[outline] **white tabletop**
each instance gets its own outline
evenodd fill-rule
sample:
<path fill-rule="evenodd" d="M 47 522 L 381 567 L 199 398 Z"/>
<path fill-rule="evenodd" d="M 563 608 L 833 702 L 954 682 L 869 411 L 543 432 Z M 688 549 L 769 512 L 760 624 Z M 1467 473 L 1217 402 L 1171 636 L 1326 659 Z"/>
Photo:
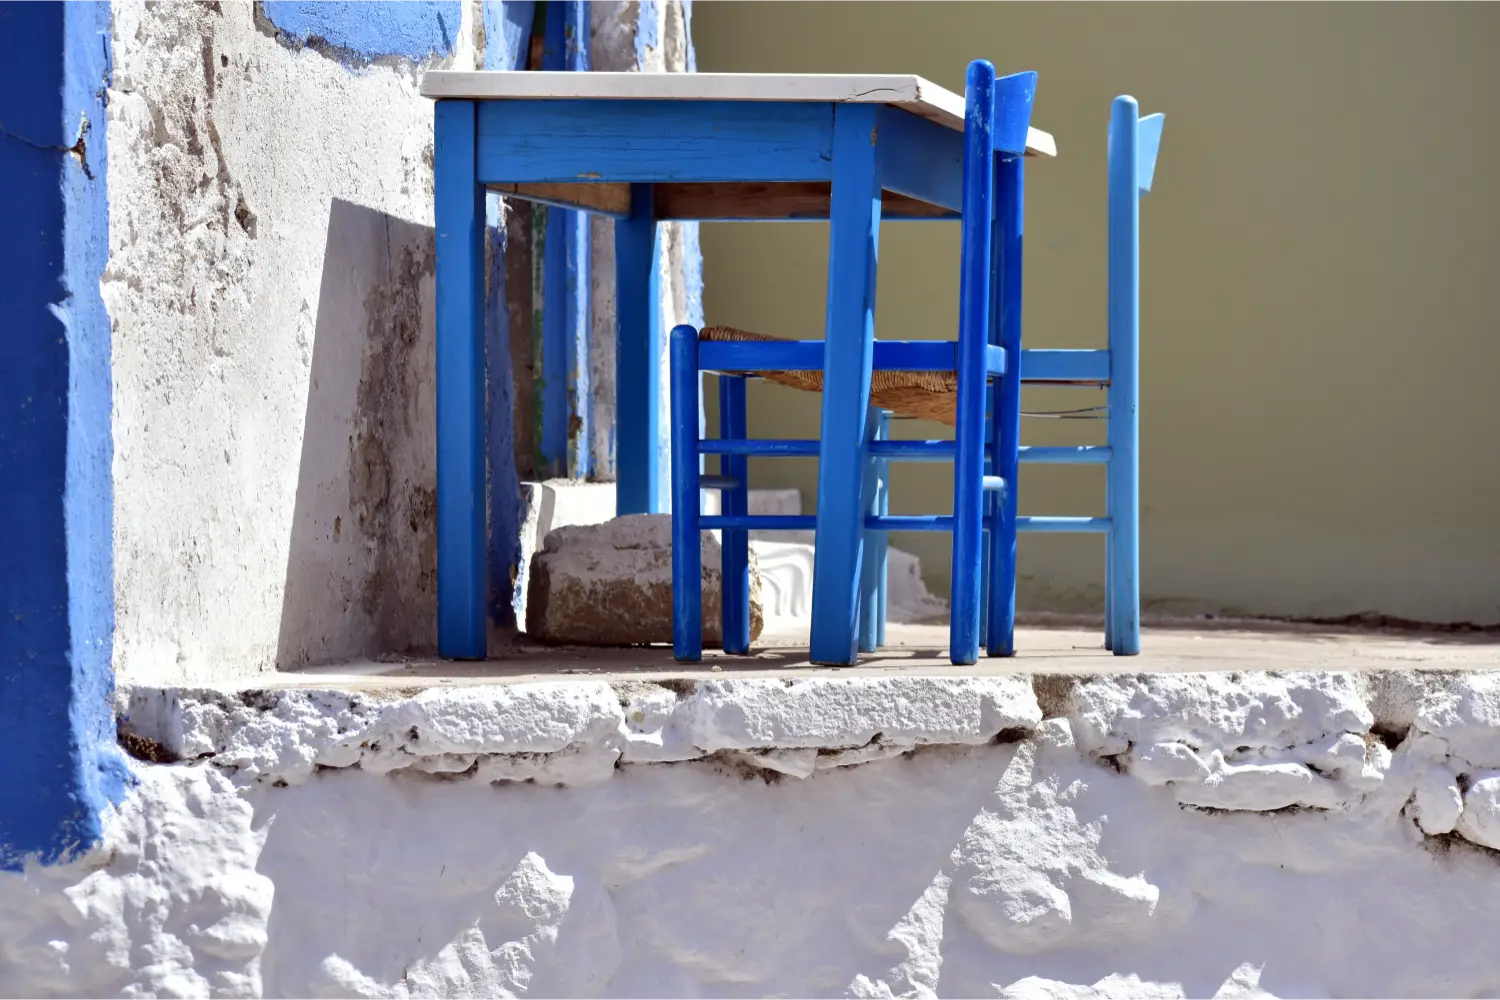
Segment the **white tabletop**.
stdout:
<path fill-rule="evenodd" d="M 664 73 L 521 71 L 429 71 L 422 80 L 421 93 L 429 98 L 506 99 L 680 100 L 843 103 L 876 103 L 896 106 L 956 131 L 964 129 L 965 98 L 915 75 Z M 1032 155 L 1056 156 L 1055 141 L 1050 134 L 1031 127 L 1027 140 L 1027 152 Z"/>

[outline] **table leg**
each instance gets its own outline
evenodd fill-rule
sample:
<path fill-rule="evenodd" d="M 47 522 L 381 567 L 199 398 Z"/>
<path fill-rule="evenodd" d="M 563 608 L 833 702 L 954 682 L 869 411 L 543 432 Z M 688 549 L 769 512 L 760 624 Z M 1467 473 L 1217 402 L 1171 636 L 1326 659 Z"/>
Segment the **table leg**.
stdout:
<path fill-rule="evenodd" d="M 835 110 L 828 285 L 816 526 L 816 540 L 810 654 L 814 663 L 842 665 L 855 663 L 865 506 L 862 499 L 866 456 L 865 427 L 872 372 L 876 275 L 881 199 L 876 153 L 876 108 L 871 105 L 842 105 Z"/>
<path fill-rule="evenodd" d="M 658 405 L 661 398 L 663 342 L 660 332 L 658 245 L 652 190 L 649 184 L 631 185 L 631 215 L 615 222 L 617 340 L 615 429 L 616 435 L 617 515 L 663 512 L 667 509 L 661 483 L 664 456 Z"/>
<path fill-rule="evenodd" d="M 436 351 L 438 644 L 440 656 L 456 659 L 482 659 L 486 655 L 485 490 L 483 351 L 483 272 L 484 192 L 476 180 L 475 104 L 467 101 L 442 100 L 435 105 Z"/>

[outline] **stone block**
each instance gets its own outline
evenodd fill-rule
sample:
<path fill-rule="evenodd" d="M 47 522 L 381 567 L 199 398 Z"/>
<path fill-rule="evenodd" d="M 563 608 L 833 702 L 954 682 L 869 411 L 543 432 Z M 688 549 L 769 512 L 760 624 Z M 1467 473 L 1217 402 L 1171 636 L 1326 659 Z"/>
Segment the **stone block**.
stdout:
<path fill-rule="evenodd" d="M 611 646 L 672 642 L 672 544 L 670 515 L 648 514 L 619 517 L 599 525 L 563 527 L 547 535 L 540 551 L 533 556 L 528 581 L 526 632 L 544 643 Z M 702 534 L 703 638 L 705 646 L 722 646 L 722 607 L 721 546 L 711 533 Z M 764 623 L 759 568 L 751 551 L 751 639 L 758 639 Z"/>

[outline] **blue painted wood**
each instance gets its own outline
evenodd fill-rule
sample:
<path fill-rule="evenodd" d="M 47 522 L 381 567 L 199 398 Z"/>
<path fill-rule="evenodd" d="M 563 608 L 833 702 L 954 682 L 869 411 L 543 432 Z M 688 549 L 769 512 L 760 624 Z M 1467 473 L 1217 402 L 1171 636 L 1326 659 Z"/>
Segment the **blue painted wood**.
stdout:
<path fill-rule="evenodd" d="M 478 174 L 484 183 L 608 181 L 623 182 L 831 181 L 834 108 L 828 104 L 691 101 L 667 101 L 507 100 L 479 104 Z M 859 105 L 857 109 L 873 111 L 874 105 Z"/>
<path fill-rule="evenodd" d="M 883 188 L 958 212 L 962 209 L 963 187 L 964 138 L 962 134 L 899 108 L 886 106 L 878 112 L 879 145 L 878 156 Z"/>
<path fill-rule="evenodd" d="M 1107 464 L 1110 460 L 1113 450 L 1106 446 L 1020 446 L 1019 462 L 1037 464 Z"/>
<path fill-rule="evenodd" d="M 747 516 L 703 515 L 699 519 L 700 530 L 740 529 L 770 531 L 808 530 L 815 527 L 816 515 L 751 515 Z M 953 532 L 954 518 L 950 515 L 865 515 L 857 522 L 863 529 L 884 531 Z M 1050 530 L 1094 530 L 1086 526 L 1074 529 L 1055 528 Z M 1085 522 L 1090 519 L 1072 519 Z"/>
<path fill-rule="evenodd" d="M 944 532 L 953 532 L 956 520 L 950 515 L 891 515 L 874 518 L 866 518 L 865 524 L 869 527 L 880 527 L 887 531 Z"/>
<path fill-rule="evenodd" d="M 866 456 L 864 427 L 871 383 L 881 190 L 877 161 L 877 108 L 868 104 L 839 106 L 834 120 L 830 240 L 821 429 L 822 447 L 819 461 L 810 657 L 815 664 L 847 665 L 856 662 L 858 600 L 863 542 L 863 475 Z"/>
<path fill-rule="evenodd" d="M 659 487 L 662 462 L 658 402 L 661 392 L 661 343 L 658 333 L 659 315 L 657 284 L 657 225 L 653 214 L 651 186 L 631 185 L 631 217 L 615 223 L 616 279 L 616 438 L 617 514 L 658 513 L 667 509 Z"/>
<path fill-rule="evenodd" d="M 875 644 L 877 648 L 886 645 L 886 630 L 889 606 L 889 540 L 887 532 L 880 532 L 874 557 L 877 563 L 875 605 L 877 613 Z M 877 456 L 873 458 L 876 468 L 879 499 L 876 511 L 877 517 L 890 517 L 890 504 L 891 484 L 889 459 Z M 883 441 L 889 439 L 891 415 L 889 411 L 879 410 L 876 440 Z"/>
<path fill-rule="evenodd" d="M 1029 353 L 1022 350 L 1022 291 L 1024 156 L 1003 157 L 997 165 L 996 260 L 993 275 L 995 291 L 994 325 L 990 334 L 1007 352 L 1008 357 L 1019 357 L 1022 362 L 996 382 L 991 425 L 993 472 L 1009 484 L 992 511 L 993 521 L 989 539 L 990 551 L 986 651 L 990 657 L 1014 655 L 1017 512 L 1021 381 L 1026 377 Z"/>
<path fill-rule="evenodd" d="M 671 467 L 672 492 L 673 633 L 674 658 L 681 662 L 699 662 L 702 657 L 702 582 L 699 465 L 697 452 L 699 404 L 699 383 L 697 359 L 698 335 L 696 329 L 685 325 L 674 328 L 670 335 L 671 386 L 670 415 L 672 456 Z"/>
<path fill-rule="evenodd" d="M 986 366 L 991 310 L 992 197 L 996 182 L 991 130 L 995 123 L 996 81 L 994 67 L 988 61 L 975 60 L 967 70 L 958 339 L 952 561 L 950 616 L 950 661 L 964 666 L 977 662 L 979 646 L 981 547 L 983 541 Z"/>
<path fill-rule="evenodd" d="M 1110 380 L 1110 360 L 1108 350 L 1088 349 L 1025 349 L 1020 352 L 1021 382 L 1093 382 L 1103 384 Z"/>
<path fill-rule="evenodd" d="M 311 45 L 348 67 L 362 67 L 383 56 L 398 56 L 417 61 L 454 52 L 460 33 L 462 4 L 457 0 L 418 0 L 359 2 L 351 0 L 264 0 L 256 9 L 274 28 L 279 40 L 295 47 Z"/>
<path fill-rule="evenodd" d="M 741 441 L 727 441 L 720 439 L 704 439 L 699 446 L 700 452 L 704 454 L 770 456 L 783 457 L 807 457 L 819 455 L 821 444 L 820 440 L 800 439 L 757 439 Z"/>
<path fill-rule="evenodd" d="M 1110 518 L 1104 517 L 1020 516 L 1016 519 L 1018 531 L 1029 532 L 1062 533 L 1100 533 L 1110 531 Z"/>
<path fill-rule="evenodd" d="M 1137 129 L 1137 175 L 1136 182 L 1141 195 L 1151 192 L 1164 124 L 1164 114 L 1158 113 L 1140 118 Z"/>
<path fill-rule="evenodd" d="M 586 478 L 590 472 L 590 428 L 592 421 L 592 396 L 589 371 L 591 226 L 586 213 L 547 207 L 544 252 L 542 423 L 541 448 L 546 475 Z M 545 4 L 546 22 L 542 60 L 543 70 L 580 72 L 589 70 L 589 32 L 587 4 L 578 0 Z"/>
<path fill-rule="evenodd" d="M 44 882 L 49 867 L 77 856 L 102 841 L 105 815 L 135 781 L 117 742 L 112 658 L 115 618 L 111 397 L 111 320 L 99 291 L 110 248 L 109 133 L 104 99 L 111 82 L 111 5 L 92 3 L 0 4 L 0 296 L 4 317 L 0 335 L 0 730 L 6 737 L 5 769 L 0 779 L 0 869 Z M 184 409 L 182 419 L 208 418 Z"/>
<path fill-rule="evenodd" d="M 552 209 L 539 209 L 534 214 L 544 233 L 540 247 L 542 255 L 541 299 L 540 376 L 535 389 L 541 399 L 541 424 L 538 437 L 538 475 L 542 478 L 558 478 L 567 476 L 568 396 L 567 374 L 570 300 L 566 286 L 570 252 L 570 213 Z"/>
<path fill-rule="evenodd" d="M 1038 76 L 1033 70 L 999 78 L 994 89 L 993 149 L 999 154 L 1021 157 L 1025 152 Z"/>
<path fill-rule="evenodd" d="M 482 0 L 482 19 L 485 36 L 484 57 L 484 70 L 515 70 L 524 69 L 534 19 L 536 3 L 531 0 Z"/>
<path fill-rule="evenodd" d="M 473 102 L 444 100 L 435 105 L 436 351 L 438 598 L 438 636 L 440 656 L 452 659 L 481 659 L 486 655 L 485 490 L 483 351 L 483 273 L 484 194 L 475 177 L 475 107 Z"/>
<path fill-rule="evenodd" d="M 1108 467 L 1108 498 L 1110 523 L 1108 588 L 1115 591 L 1109 609 L 1111 613 L 1110 646 L 1115 655 L 1136 655 L 1139 651 L 1139 467 L 1138 463 L 1139 329 L 1139 119 L 1137 102 L 1131 97 L 1118 97 L 1113 104 L 1110 127 L 1108 205 L 1108 332 L 1112 363 L 1107 439 L 1114 452 Z"/>
<path fill-rule="evenodd" d="M 886 611 L 884 604 L 888 554 L 888 535 L 885 531 L 867 529 L 865 535 L 865 551 L 862 566 L 859 638 L 859 652 L 873 652 L 879 647 Z M 872 451 L 865 467 L 866 515 L 877 518 L 888 511 L 885 470 L 889 461 L 876 457 Z M 868 442 L 872 445 L 889 435 L 890 414 L 876 407 L 871 407 L 867 422 Z"/>
<path fill-rule="evenodd" d="M 701 344 L 699 353 L 700 363 L 706 371 L 734 372 L 818 370 L 824 367 L 825 341 L 807 340 L 803 341 L 745 341 L 733 342 L 711 341 Z M 872 366 L 875 370 L 897 371 L 955 371 L 956 343 L 949 341 L 878 341 L 873 345 Z M 1003 349 L 986 350 L 983 364 L 988 371 L 1003 371 L 1005 366 Z"/>
<path fill-rule="evenodd" d="M 726 653 L 747 654 L 750 642 L 750 589 L 748 533 L 745 529 L 728 529 L 722 533 L 723 627 L 723 648 Z M 745 439 L 747 427 L 746 398 L 746 381 L 743 377 L 719 376 L 720 434 L 722 439 Z M 722 491 L 722 512 L 728 516 L 748 515 L 748 462 L 744 456 L 727 455 L 720 458 L 722 474 L 737 485 Z"/>
<path fill-rule="evenodd" d="M 774 218 L 763 215 L 748 217 L 715 217 L 711 219 L 702 218 L 698 216 L 681 216 L 674 214 L 664 214 L 659 217 L 661 221 L 694 221 L 718 223 L 763 223 L 768 221 L 783 222 L 828 222 L 827 212 L 810 212 L 800 211 L 780 218 Z M 925 222 L 957 221 L 962 217 L 958 211 L 942 212 L 931 215 L 916 216 L 908 214 L 899 214 L 882 209 L 882 223 Z M 600 211 L 596 214 L 610 216 L 608 212 Z M 548 203 L 544 199 L 534 198 L 537 202 Z"/>
<path fill-rule="evenodd" d="M 736 529 L 770 531 L 794 531 L 814 530 L 816 522 L 816 515 L 704 515 L 699 518 L 701 530 L 721 530 Z"/>
<path fill-rule="evenodd" d="M 955 442 L 950 439 L 932 439 L 928 440 L 882 440 L 871 444 L 870 455 L 888 461 L 892 460 L 908 462 L 934 462 L 953 461 L 955 454 Z"/>

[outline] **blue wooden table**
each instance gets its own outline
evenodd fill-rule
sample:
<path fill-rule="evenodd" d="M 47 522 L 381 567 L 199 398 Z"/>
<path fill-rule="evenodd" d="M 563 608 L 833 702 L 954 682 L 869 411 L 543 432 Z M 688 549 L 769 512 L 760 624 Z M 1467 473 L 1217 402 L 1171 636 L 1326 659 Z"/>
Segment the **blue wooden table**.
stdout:
<path fill-rule="evenodd" d="M 440 72 L 427 73 L 422 92 L 435 100 L 435 221 L 437 237 L 437 417 L 439 650 L 447 658 L 484 658 L 486 650 L 483 244 L 485 191 L 609 216 L 616 220 L 617 337 L 616 410 L 617 514 L 665 511 L 666 430 L 659 417 L 666 331 L 656 293 L 656 222 L 679 220 L 750 221 L 825 220 L 831 222 L 814 591 L 814 646 L 843 641 L 819 634 L 821 622 L 854 621 L 858 599 L 863 433 L 871 376 L 878 235 L 881 220 L 957 219 L 962 201 L 964 98 L 915 76 L 514 72 Z M 1053 138 L 1033 128 L 1028 135 L 1027 155 L 1054 155 Z"/>

